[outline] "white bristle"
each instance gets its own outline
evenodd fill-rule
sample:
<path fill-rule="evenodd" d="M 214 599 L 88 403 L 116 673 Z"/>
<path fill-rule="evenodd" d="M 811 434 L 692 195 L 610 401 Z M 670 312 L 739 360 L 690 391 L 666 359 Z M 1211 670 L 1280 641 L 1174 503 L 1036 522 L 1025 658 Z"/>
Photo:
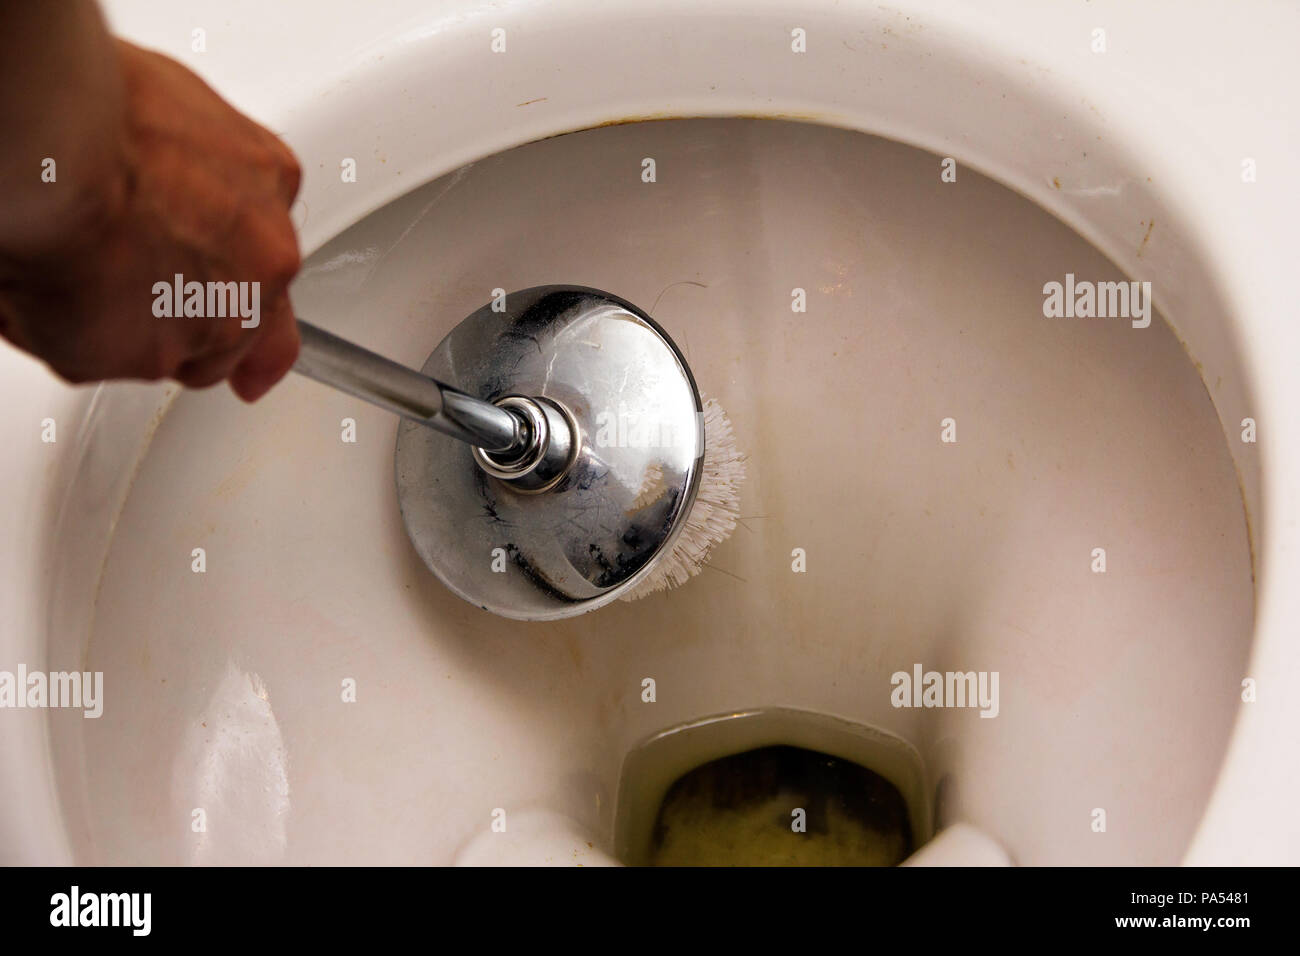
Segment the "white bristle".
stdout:
<path fill-rule="evenodd" d="M 707 397 L 702 405 L 705 443 L 701 480 L 696 500 L 686 519 L 684 528 L 669 551 L 657 558 L 646 578 L 620 598 L 625 601 L 632 601 L 658 591 L 679 586 L 701 571 L 712 549 L 731 535 L 735 528 L 739 514 L 739 486 L 745 476 L 745 459 L 737 447 L 731 423 L 719 403 Z"/>

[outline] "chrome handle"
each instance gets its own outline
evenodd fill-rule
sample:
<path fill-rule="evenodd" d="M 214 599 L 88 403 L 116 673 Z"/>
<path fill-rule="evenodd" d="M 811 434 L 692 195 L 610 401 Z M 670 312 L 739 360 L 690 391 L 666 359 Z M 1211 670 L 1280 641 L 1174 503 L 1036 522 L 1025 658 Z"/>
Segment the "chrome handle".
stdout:
<path fill-rule="evenodd" d="M 304 321 L 298 320 L 302 348 L 292 370 L 315 380 L 504 458 L 523 453 L 530 444 L 529 426 L 522 417 L 506 409 L 475 398 Z"/>

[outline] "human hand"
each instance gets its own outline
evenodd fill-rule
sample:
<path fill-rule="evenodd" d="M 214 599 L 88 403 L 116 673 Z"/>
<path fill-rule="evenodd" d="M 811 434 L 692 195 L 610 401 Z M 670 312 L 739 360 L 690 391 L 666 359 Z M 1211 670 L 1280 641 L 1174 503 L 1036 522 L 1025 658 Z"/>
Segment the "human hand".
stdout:
<path fill-rule="evenodd" d="M 174 379 L 193 388 L 228 380 L 233 390 L 246 401 L 256 400 L 289 371 L 300 343 L 287 289 L 301 262 L 289 211 L 300 184 L 300 166 L 290 150 L 270 132 L 238 112 L 181 63 L 118 40 L 115 44 L 122 82 L 122 115 L 113 156 L 104 157 L 104 173 L 95 179 L 100 194 L 74 204 L 78 209 L 50 232 L 56 239 L 0 251 L 0 333 L 73 383 L 112 378 Z M 185 283 L 202 283 L 201 316 L 178 314 L 171 290 L 179 273 Z M 244 314 L 230 307 L 218 318 L 209 283 L 242 283 Z M 240 305 L 239 295 L 221 304 Z"/>

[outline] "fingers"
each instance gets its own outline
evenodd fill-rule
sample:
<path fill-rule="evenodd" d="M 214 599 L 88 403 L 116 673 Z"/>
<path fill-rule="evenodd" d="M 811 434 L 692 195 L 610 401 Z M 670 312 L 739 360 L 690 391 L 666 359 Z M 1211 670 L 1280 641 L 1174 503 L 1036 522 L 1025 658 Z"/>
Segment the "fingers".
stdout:
<path fill-rule="evenodd" d="M 238 396 L 250 402 L 260 397 L 290 369 L 298 351 L 298 336 L 287 289 L 300 267 L 300 253 L 289 211 L 301 185 L 301 166 L 296 156 L 279 137 L 252 119 L 240 113 L 180 64 L 162 58 L 151 62 L 155 82 L 141 96 L 139 111 L 152 134 L 148 141 L 157 164 L 151 168 L 172 188 L 155 191 L 171 197 L 164 215 L 168 232 L 181 237 L 202 256 L 186 279 L 238 283 L 242 307 L 247 286 L 257 295 L 252 322 L 208 317 L 183 321 L 201 323 L 191 329 L 182 358 L 168 374 L 186 387 L 206 387 L 227 379 Z M 178 112 L 172 106 L 175 99 L 183 100 L 188 109 Z"/>
<path fill-rule="evenodd" d="M 286 209 L 291 207 L 300 189 L 302 173 L 300 164 L 295 154 L 280 140 L 269 133 L 272 137 L 277 158 L 277 171 L 280 197 L 284 203 Z"/>
<path fill-rule="evenodd" d="M 186 387 L 202 388 L 230 378 L 233 390 L 248 402 L 260 397 L 286 373 L 297 354 L 297 331 L 286 289 L 300 268 L 301 260 L 296 236 L 287 211 L 299 184 L 300 172 L 292 153 L 269 133 L 257 127 L 267 145 L 258 168 L 266 177 L 265 184 L 276 195 L 265 203 L 246 203 L 231 219 L 230 226 L 219 245 L 228 251 L 202 269 L 210 280 L 235 282 L 240 287 L 240 319 L 204 318 L 191 339 L 189 355 L 170 375 Z M 253 307 L 250 314 L 243 312 L 245 286 L 249 290 Z"/>
<path fill-rule="evenodd" d="M 118 56 L 124 79 L 124 118 L 116 134 L 126 170 L 120 200 L 92 239 L 75 234 L 15 267 L 0 288 L 0 335 L 45 360 L 58 373 L 74 383 L 110 378 L 173 379 L 188 387 L 206 387 L 226 379 L 246 402 L 259 398 L 289 371 L 300 344 L 287 288 L 300 268 L 300 251 L 289 211 L 301 185 L 302 168 L 291 150 L 273 133 L 237 111 L 181 63 L 120 43 Z"/>
<path fill-rule="evenodd" d="M 171 377 L 184 386 L 192 388 L 205 388 L 227 379 L 255 344 L 253 337 L 247 337 L 242 341 L 238 342 L 235 346 L 184 361 L 171 373 Z"/>
<path fill-rule="evenodd" d="M 244 402 L 254 402 L 268 391 L 289 372 L 298 356 L 300 337 L 289 297 L 286 293 L 278 299 L 272 311 L 264 320 L 267 325 L 265 332 L 242 358 L 229 376 L 231 388 Z"/>

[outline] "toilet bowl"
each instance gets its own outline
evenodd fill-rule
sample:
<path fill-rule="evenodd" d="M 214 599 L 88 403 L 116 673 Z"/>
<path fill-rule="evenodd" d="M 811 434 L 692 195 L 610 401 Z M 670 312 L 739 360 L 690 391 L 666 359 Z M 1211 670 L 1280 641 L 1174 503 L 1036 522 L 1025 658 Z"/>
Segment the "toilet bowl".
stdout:
<path fill-rule="evenodd" d="M 679 342 L 702 388 L 726 407 L 750 461 L 737 532 L 686 587 L 562 622 L 521 626 L 464 604 L 430 577 L 405 538 L 392 484 L 395 420 L 307 381 L 288 381 L 252 408 L 219 390 L 185 394 L 164 383 L 70 389 L 12 349 L 1 352 L 8 507 L 0 517 L 0 670 L 103 673 L 102 716 L 49 707 L 0 710 L 0 852 L 7 863 L 622 863 L 616 829 L 639 747 L 679 727 L 776 713 L 759 733 L 728 729 L 698 760 L 777 743 L 871 763 L 869 741 L 896 738 L 916 753 L 917 863 L 1296 863 L 1300 834 L 1278 829 L 1300 791 L 1294 750 L 1300 711 L 1283 682 L 1296 672 L 1299 452 L 1282 437 L 1300 402 L 1291 364 L 1286 258 L 1300 187 L 1282 180 L 1296 134 L 1234 107 L 1243 89 L 1268 117 L 1297 14 L 1260 4 L 1232 24 L 1166 16 L 1175 6 L 1028 9 L 1012 4 L 685 3 L 619 7 L 583 1 L 509 6 L 410 1 L 361 14 L 281 4 L 256 36 L 239 32 L 240 13 L 108 5 L 121 32 L 178 57 L 287 138 L 307 171 L 295 215 L 307 261 L 293 293 L 299 314 L 417 368 L 450 327 L 501 291 L 560 281 L 606 288 L 642 306 Z M 1102 319 L 1049 315 L 1047 284 L 1139 282 L 1126 314 Z M 1213 38 L 1224 64 L 1189 66 L 1183 53 Z M 296 46 L 275 58 L 258 45 L 292 33 Z M 836 734 L 812 732 L 800 714 L 835 722 Z"/>

